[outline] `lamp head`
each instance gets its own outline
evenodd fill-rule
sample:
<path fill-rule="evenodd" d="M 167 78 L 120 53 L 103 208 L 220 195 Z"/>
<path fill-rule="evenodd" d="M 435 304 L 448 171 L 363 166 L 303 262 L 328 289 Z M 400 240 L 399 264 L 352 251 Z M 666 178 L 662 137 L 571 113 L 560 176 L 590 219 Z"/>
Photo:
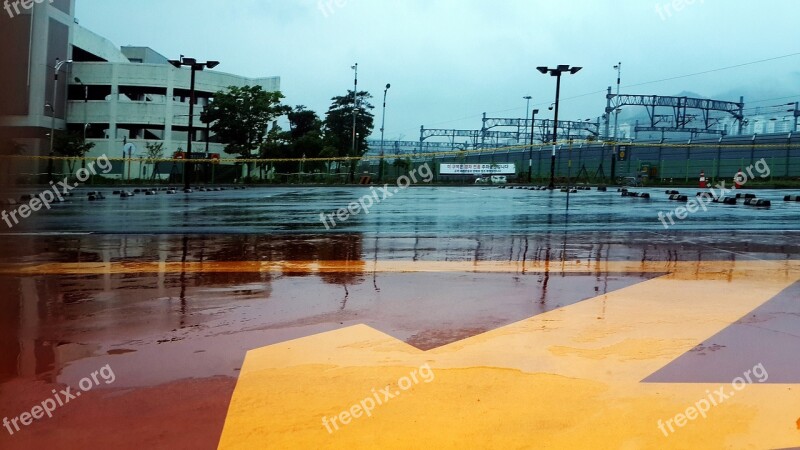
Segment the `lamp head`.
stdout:
<path fill-rule="evenodd" d="M 212 69 L 218 66 L 221 63 L 218 61 L 208 61 L 206 64 L 206 66 L 210 69 Z"/>
<path fill-rule="evenodd" d="M 181 68 L 183 64 L 182 63 L 181 61 L 177 60 L 169 60 L 169 63 L 176 68 Z"/>
<path fill-rule="evenodd" d="M 539 66 L 541 67 L 537 67 L 537 69 L 540 73 L 545 74 L 549 73 L 548 72 L 548 68 L 544 66 Z"/>
<path fill-rule="evenodd" d="M 570 69 L 569 70 L 571 74 L 575 74 L 582 70 L 582 67 L 573 67 Z"/>
<path fill-rule="evenodd" d="M 389 90 L 391 88 L 391 84 L 387 83 L 386 86 L 386 90 Z"/>

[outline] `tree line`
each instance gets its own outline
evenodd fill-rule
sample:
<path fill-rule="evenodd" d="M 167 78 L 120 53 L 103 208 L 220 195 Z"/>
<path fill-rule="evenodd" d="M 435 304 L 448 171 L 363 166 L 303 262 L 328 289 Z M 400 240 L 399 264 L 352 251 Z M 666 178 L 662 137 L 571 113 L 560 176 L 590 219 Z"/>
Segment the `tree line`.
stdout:
<path fill-rule="evenodd" d="M 346 95 L 333 97 L 324 120 L 315 112 L 302 105 L 291 107 L 282 104 L 283 93 L 265 91 L 259 86 L 230 87 L 225 91 L 217 93 L 201 119 L 205 123 L 209 123 L 218 140 L 226 145 L 225 152 L 243 159 L 302 159 L 360 157 L 368 151 L 367 138 L 374 130 L 374 106 L 370 103 L 371 95 L 365 91 L 359 91 L 356 96 L 351 89 Z M 299 169 L 297 162 L 276 162 L 272 165 L 279 172 L 293 172 Z M 303 164 L 303 172 L 323 171 L 326 167 L 322 161 L 309 161 Z M 281 129 L 276 120 L 284 115 L 288 118 L 289 130 Z M 351 160 L 347 165 L 352 180 L 357 160 Z M 355 108 L 356 114 L 355 128 L 356 146 L 353 150 L 353 112 Z"/>
<path fill-rule="evenodd" d="M 200 115 L 201 122 L 208 124 L 216 136 L 216 141 L 225 144 L 225 152 L 241 159 L 306 159 L 355 157 L 346 164 L 352 182 L 357 160 L 368 151 L 367 138 L 374 129 L 372 97 L 367 91 L 348 91 L 346 95 L 333 97 L 324 118 L 302 105 L 292 107 L 282 104 L 284 97 L 281 92 L 267 92 L 260 86 L 230 87 L 226 90 L 216 93 L 211 103 Z M 73 131 L 56 132 L 54 149 L 59 155 L 71 157 L 83 157 L 94 147 L 94 143 L 88 143 L 80 133 Z M 275 162 L 272 166 L 279 172 L 293 172 L 299 169 L 297 162 Z M 147 159 L 156 160 L 163 156 L 163 145 L 149 144 L 147 150 Z M 326 170 L 325 162 L 309 161 L 301 168 L 307 173 Z M 284 116 L 288 118 L 289 130 L 282 129 L 278 124 L 278 119 Z M 356 112 L 355 130 L 356 144 L 353 150 L 353 114 L 354 108 Z M 247 164 L 249 178 L 255 165 Z"/>

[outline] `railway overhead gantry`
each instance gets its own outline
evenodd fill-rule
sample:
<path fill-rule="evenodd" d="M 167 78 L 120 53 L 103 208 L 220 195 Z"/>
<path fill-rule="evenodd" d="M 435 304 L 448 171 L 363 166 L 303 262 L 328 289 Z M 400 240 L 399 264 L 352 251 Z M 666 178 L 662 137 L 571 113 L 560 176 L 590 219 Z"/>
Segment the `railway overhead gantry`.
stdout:
<path fill-rule="evenodd" d="M 436 137 L 442 137 L 450 139 L 450 144 L 453 149 L 459 149 L 466 150 L 467 146 L 476 149 L 485 148 L 487 139 L 493 139 L 497 141 L 504 139 L 516 140 L 520 142 L 526 142 L 530 137 L 530 133 L 525 133 L 505 131 L 473 130 L 441 129 L 427 129 L 421 125 L 419 147 L 421 152 L 426 144 L 425 140 Z M 467 142 L 464 145 L 456 143 L 456 138 L 467 138 Z"/>
<path fill-rule="evenodd" d="M 734 117 L 740 135 L 743 125 L 744 100 L 741 96 L 739 102 L 733 102 L 686 97 L 647 95 L 619 95 L 613 94 L 609 86 L 607 96 L 607 104 L 605 118 L 605 134 L 608 139 L 611 135 L 609 128 L 611 114 L 619 108 L 625 106 L 640 106 L 646 108 L 649 118 L 649 124 L 645 126 L 636 125 L 635 132 L 648 131 L 666 133 L 688 133 L 693 137 L 702 134 L 708 134 L 727 135 L 727 130 L 715 128 L 725 116 Z M 670 114 L 662 114 L 665 108 L 671 109 Z"/>
<path fill-rule="evenodd" d="M 491 133 L 491 129 L 499 127 L 506 127 L 517 128 L 516 137 L 518 142 L 528 142 L 530 138 L 530 131 L 533 126 L 534 138 L 542 143 L 552 142 L 553 121 L 549 119 L 538 119 L 500 118 L 488 118 L 484 112 L 482 132 Z M 579 140 L 597 138 L 600 134 L 600 118 L 595 123 L 590 120 L 584 121 L 558 121 L 559 135 L 566 140 L 574 139 Z"/>

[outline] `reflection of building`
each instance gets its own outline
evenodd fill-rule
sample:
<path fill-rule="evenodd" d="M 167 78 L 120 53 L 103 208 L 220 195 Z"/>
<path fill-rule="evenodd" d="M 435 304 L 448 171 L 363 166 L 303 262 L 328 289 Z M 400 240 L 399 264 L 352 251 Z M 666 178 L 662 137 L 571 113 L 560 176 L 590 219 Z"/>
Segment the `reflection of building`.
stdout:
<path fill-rule="evenodd" d="M 78 25 L 74 18 L 74 0 L 56 0 L 52 2 L 37 2 L 32 9 L 17 17 L 0 19 L 4 61 L 29 61 L 29 65 L 19 64 L 11 68 L 11 74 L 3 75 L 4 91 L 9 85 L 12 98 L 0 106 L 1 125 L 5 127 L 5 136 L 16 139 L 27 147 L 27 154 L 47 155 L 49 151 L 49 134 L 52 121 L 53 74 L 56 60 L 74 60 L 73 64 L 64 64 L 59 73 L 55 110 L 56 119 L 55 128 L 84 133 L 96 145 L 89 156 L 121 157 L 124 143 L 132 143 L 136 148 L 135 156 L 143 156 L 147 143 L 164 143 L 164 156 L 171 157 L 175 151 L 187 148 L 190 72 L 172 67 L 166 58 L 152 49 L 141 47 L 124 47 L 120 49 L 107 40 Z M 259 85 L 269 92 L 281 89 L 279 77 L 251 79 L 212 70 L 197 72 L 194 151 L 205 152 L 205 140 L 210 138 L 209 153 L 221 153 L 224 147 L 207 134 L 205 125 L 200 121 L 200 113 L 214 93 L 230 86 Z M 145 167 L 141 171 L 134 169 L 134 173 L 144 174 Z M 196 55 L 201 58 L 214 55 Z M 120 166 L 114 172 L 121 173 Z"/>

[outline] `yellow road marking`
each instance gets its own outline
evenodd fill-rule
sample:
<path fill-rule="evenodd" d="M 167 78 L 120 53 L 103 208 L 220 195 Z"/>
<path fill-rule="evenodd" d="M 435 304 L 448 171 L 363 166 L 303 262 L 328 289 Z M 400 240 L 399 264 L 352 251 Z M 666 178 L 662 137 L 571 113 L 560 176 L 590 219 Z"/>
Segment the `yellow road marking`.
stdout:
<path fill-rule="evenodd" d="M 651 280 L 426 352 L 420 351 L 364 324 L 252 350 L 247 355 L 232 399 L 219 449 L 280 448 L 780 448 L 796 446 L 800 439 L 795 423 L 800 411 L 800 388 L 776 384 L 751 385 L 711 411 L 665 437 L 657 426 L 658 420 L 669 420 L 723 385 L 640 383 L 649 375 L 800 280 L 800 266 L 796 263 L 748 262 L 669 263 L 671 275 Z M 379 389 L 389 386 L 427 362 L 436 377 L 373 409 L 371 417 L 361 417 L 329 434 L 321 418 L 336 416 Z M 645 264 L 621 262 L 607 264 L 616 271 L 645 271 L 641 267 L 664 270 L 664 263 Z M 469 264 L 435 264 L 439 268 L 473 267 Z M 583 264 L 566 264 L 563 269 L 585 271 Z M 408 266 L 391 263 L 394 269 Z"/>
<path fill-rule="evenodd" d="M 715 277 L 721 274 L 731 276 L 755 270 L 765 273 L 765 264 L 778 273 L 783 273 L 800 268 L 800 261 L 704 261 L 700 262 L 650 261 L 643 262 L 629 261 L 605 261 L 599 262 L 591 260 L 575 261 L 530 262 L 484 261 L 477 262 L 439 261 L 352 261 L 267 261 L 143 262 L 95 262 L 73 263 L 17 264 L 0 264 L 0 275 L 73 275 L 169 273 L 223 273 L 228 272 L 251 273 L 266 273 L 270 272 L 307 274 L 324 273 L 444 273 L 451 272 L 516 273 L 537 272 L 590 273 L 670 273 L 676 276 Z"/>

